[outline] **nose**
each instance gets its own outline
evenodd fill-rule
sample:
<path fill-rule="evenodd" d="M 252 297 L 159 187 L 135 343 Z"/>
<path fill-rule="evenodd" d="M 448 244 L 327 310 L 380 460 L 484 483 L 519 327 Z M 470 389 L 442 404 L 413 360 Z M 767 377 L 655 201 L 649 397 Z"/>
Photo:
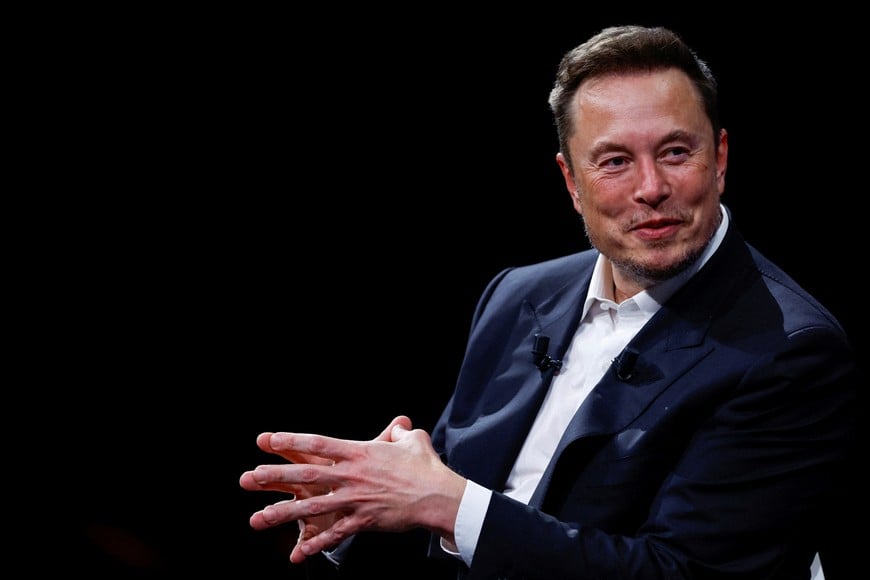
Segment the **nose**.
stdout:
<path fill-rule="evenodd" d="M 649 158 L 642 158 L 637 160 L 637 183 L 633 197 L 638 203 L 644 203 L 648 205 L 655 206 L 670 195 L 670 186 L 668 182 L 666 173 L 663 168 L 653 159 Z"/>

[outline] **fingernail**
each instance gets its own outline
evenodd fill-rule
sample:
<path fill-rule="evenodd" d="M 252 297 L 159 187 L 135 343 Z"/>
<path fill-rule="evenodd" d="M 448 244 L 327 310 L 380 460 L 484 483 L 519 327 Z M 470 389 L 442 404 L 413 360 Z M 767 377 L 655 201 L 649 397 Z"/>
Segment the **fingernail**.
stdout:
<path fill-rule="evenodd" d="M 287 445 L 288 439 L 286 435 L 279 433 L 273 433 L 270 438 L 270 446 L 274 448 L 281 448 Z"/>

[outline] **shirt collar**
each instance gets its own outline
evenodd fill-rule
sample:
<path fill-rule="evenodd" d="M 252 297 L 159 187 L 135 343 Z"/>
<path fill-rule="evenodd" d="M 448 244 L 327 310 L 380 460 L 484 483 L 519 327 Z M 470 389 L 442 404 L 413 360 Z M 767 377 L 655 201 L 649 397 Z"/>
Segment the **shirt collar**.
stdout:
<path fill-rule="evenodd" d="M 641 311 L 653 313 L 659 309 L 661 305 L 691 278 L 708 260 L 718 248 L 724 238 L 729 222 L 729 214 L 725 207 L 720 203 L 720 214 L 722 218 L 719 226 L 701 256 L 693 264 L 678 275 L 640 292 L 626 301 L 633 301 Z M 585 317 L 593 304 L 600 301 L 613 301 L 613 286 L 611 269 L 605 257 L 599 253 L 593 272 L 588 292 L 585 300 L 581 319 Z"/>

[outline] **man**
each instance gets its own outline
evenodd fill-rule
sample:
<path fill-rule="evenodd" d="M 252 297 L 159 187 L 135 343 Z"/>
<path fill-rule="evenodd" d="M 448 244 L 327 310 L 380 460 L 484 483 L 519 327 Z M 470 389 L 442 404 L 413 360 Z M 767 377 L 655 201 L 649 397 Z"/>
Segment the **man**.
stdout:
<path fill-rule="evenodd" d="M 855 431 L 856 375 L 854 357 L 842 327 L 816 299 L 745 242 L 723 203 L 729 134 L 719 125 L 716 81 L 707 66 L 669 29 L 628 26 L 606 29 L 564 56 L 550 98 L 561 146 L 556 161 L 594 249 L 538 264 L 503 271 L 490 282 L 478 304 L 455 391 L 430 437 L 399 416 L 373 441 L 350 441 L 310 434 L 263 433 L 257 446 L 291 462 L 260 467 L 241 475 L 242 488 L 293 493 L 296 499 L 271 505 L 251 516 L 251 525 L 258 530 L 298 520 L 302 532 L 290 560 L 297 563 L 325 551 L 340 573 L 350 577 L 365 561 L 388 562 L 395 550 L 366 560 L 370 532 L 431 532 L 429 554 L 433 569 L 449 562 L 463 578 L 807 578 Z M 404 570 L 409 579 L 424 573 Z"/>

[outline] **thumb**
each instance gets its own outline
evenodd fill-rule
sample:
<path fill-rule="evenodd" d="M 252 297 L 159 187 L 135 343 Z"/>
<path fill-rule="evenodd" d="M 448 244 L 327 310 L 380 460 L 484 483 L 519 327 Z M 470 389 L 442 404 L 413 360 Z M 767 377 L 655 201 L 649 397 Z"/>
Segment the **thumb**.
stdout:
<path fill-rule="evenodd" d="M 405 432 L 411 429 L 412 425 L 411 419 L 403 415 L 401 415 L 394 418 L 386 428 L 381 433 L 376 439 L 382 441 L 396 441 L 393 435 L 395 427 L 399 427 Z"/>
<path fill-rule="evenodd" d="M 401 440 L 408 431 L 408 430 L 404 425 L 400 424 L 395 424 L 392 428 L 390 432 L 390 441 L 395 442 Z"/>

